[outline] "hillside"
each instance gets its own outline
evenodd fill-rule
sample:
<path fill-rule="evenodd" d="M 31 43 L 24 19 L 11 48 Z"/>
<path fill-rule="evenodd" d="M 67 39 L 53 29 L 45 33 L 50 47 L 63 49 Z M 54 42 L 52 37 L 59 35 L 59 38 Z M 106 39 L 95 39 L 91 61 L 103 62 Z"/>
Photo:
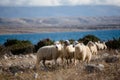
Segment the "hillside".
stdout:
<path fill-rule="evenodd" d="M 70 31 L 76 31 L 87 30 L 106 29 L 120 29 L 120 16 L 115 16 L 111 17 L 105 16 L 107 17 L 103 16 L 105 17 L 56 17 L 40 18 L 0 18 L 0 31 L 1 35 L 3 33 L 32 33 L 49 32 L 53 32 Z"/>
<path fill-rule="evenodd" d="M 20 27 L 75 27 L 90 26 L 109 26 L 120 25 L 120 16 L 107 17 L 103 16 L 104 17 L 56 17 L 40 18 L 0 18 L 0 26 L 6 26 L 17 27 L 15 26 Z"/>

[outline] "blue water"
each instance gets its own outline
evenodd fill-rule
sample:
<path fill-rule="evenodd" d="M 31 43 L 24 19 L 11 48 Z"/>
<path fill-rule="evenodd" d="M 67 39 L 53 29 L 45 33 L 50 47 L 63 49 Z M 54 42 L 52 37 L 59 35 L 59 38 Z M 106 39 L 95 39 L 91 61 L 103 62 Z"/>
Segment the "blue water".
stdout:
<path fill-rule="evenodd" d="M 39 33 L 25 34 L 10 34 L 0 35 L 0 44 L 4 44 L 4 41 L 5 43 L 7 39 L 13 39 L 24 40 L 28 40 L 32 42 L 33 44 L 37 44 L 40 40 L 47 38 L 50 38 L 52 40 L 56 40 L 54 41 L 59 40 L 64 40 L 71 39 L 78 40 L 79 38 L 83 38 L 84 36 L 90 34 L 94 35 L 99 38 L 103 41 L 105 41 L 113 39 L 113 36 L 115 38 L 119 38 L 120 36 L 120 30 L 95 30 L 97 31 L 92 31 L 78 32 L 64 32 L 50 33 Z"/>

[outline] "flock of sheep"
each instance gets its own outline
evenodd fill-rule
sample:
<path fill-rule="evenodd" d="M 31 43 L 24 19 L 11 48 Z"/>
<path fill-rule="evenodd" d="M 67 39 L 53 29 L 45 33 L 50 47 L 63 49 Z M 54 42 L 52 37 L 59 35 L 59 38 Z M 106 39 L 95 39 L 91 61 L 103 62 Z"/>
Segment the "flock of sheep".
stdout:
<path fill-rule="evenodd" d="M 54 60 L 54 64 L 58 63 L 57 62 L 57 59 L 60 58 L 61 58 L 63 64 L 64 61 L 68 64 L 72 62 L 72 58 L 75 65 L 76 65 L 78 61 L 82 60 L 84 62 L 88 62 L 86 63 L 90 62 L 92 55 L 96 55 L 98 54 L 98 50 L 108 49 L 107 48 L 107 47 L 104 41 L 102 44 L 100 41 L 96 42 L 89 41 L 87 44 L 87 45 L 82 44 L 84 43 L 78 43 L 80 42 L 76 41 L 72 44 L 70 44 L 69 40 L 65 40 L 67 41 L 64 41 L 64 43 L 61 43 L 58 41 L 55 42 L 54 45 L 44 46 L 40 48 L 37 52 L 36 68 L 38 69 L 40 65 L 39 63 L 42 61 L 43 64 L 46 68 L 45 61 L 46 60 Z"/>

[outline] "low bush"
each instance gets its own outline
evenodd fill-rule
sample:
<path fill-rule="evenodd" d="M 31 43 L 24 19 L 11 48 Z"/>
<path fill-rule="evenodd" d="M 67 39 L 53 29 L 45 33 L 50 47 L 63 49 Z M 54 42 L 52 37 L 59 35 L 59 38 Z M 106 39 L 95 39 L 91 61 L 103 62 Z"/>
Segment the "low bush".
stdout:
<path fill-rule="evenodd" d="M 93 35 L 86 35 L 85 37 L 81 38 L 77 41 L 82 42 L 86 45 L 89 41 L 91 41 L 96 42 L 101 40 L 97 37 Z"/>
<path fill-rule="evenodd" d="M 114 38 L 112 39 L 114 40 L 110 40 L 106 42 L 107 47 L 110 49 L 120 49 L 120 36 L 118 39 Z"/>
<path fill-rule="evenodd" d="M 70 43 L 73 44 L 75 40 L 73 39 L 69 39 Z"/>
<path fill-rule="evenodd" d="M 11 39 L 12 40 L 7 40 L 4 44 L 6 48 L 10 50 L 12 53 L 13 54 L 23 54 L 32 53 L 34 49 L 34 47 L 31 42 L 27 40 L 23 40 Z"/>
<path fill-rule="evenodd" d="M 35 50 L 37 53 L 37 50 L 41 47 L 53 44 L 55 42 L 53 41 L 48 38 L 46 39 L 40 40 L 35 46 Z"/>

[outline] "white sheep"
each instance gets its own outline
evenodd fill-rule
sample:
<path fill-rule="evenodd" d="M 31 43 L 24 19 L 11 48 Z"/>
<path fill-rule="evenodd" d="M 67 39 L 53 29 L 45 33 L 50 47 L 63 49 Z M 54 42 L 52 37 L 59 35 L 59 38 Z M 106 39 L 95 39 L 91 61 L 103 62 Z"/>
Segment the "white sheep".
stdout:
<path fill-rule="evenodd" d="M 70 45 L 70 41 L 69 40 L 65 40 L 64 45 L 66 46 Z"/>
<path fill-rule="evenodd" d="M 57 45 L 55 44 L 60 44 L 60 42 L 59 41 L 55 41 L 54 44 Z"/>
<path fill-rule="evenodd" d="M 96 44 L 98 50 L 103 50 L 104 48 L 103 44 L 99 43 L 101 42 L 99 41 L 94 43 Z"/>
<path fill-rule="evenodd" d="M 68 60 L 69 60 L 71 64 L 72 60 L 73 56 L 74 58 L 75 49 L 72 44 L 66 46 L 65 44 L 63 47 L 63 57 L 61 58 L 65 58 L 67 61 L 67 65 L 69 63 Z"/>
<path fill-rule="evenodd" d="M 86 46 L 82 43 L 79 43 L 75 45 L 75 55 L 74 53 L 75 64 L 76 66 L 77 60 L 87 61 L 87 63 L 91 60 L 92 54 L 88 46 Z"/>
<path fill-rule="evenodd" d="M 67 61 L 67 65 L 70 61 L 71 64 L 72 60 L 72 59 L 74 56 L 75 49 L 72 44 L 70 44 L 69 40 L 65 40 L 64 44 L 62 46 L 61 57 L 62 63 L 63 65 L 63 61 Z M 61 44 L 59 43 L 61 42 L 57 41 L 53 44 Z M 67 60 L 64 60 L 65 59 Z"/>
<path fill-rule="evenodd" d="M 90 49 L 92 53 L 92 55 L 96 55 L 98 53 L 97 48 L 97 46 L 91 41 L 89 41 L 87 45 Z"/>
<path fill-rule="evenodd" d="M 60 58 L 62 47 L 62 45 L 60 44 L 56 44 L 58 45 L 53 45 L 41 47 L 37 52 L 37 57 L 36 64 L 36 68 L 40 67 L 39 66 L 40 61 L 44 61 L 42 62 L 45 67 L 46 67 L 45 62 L 45 60 L 54 60 L 56 65 L 56 61 L 59 56 Z"/>
<path fill-rule="evenodd" d="M 107 48 L 107 44 L 106 46 L 105 42 L 103 42 L 104 49 L 106 50 Z"/>
<path fill-rule="evenodd" d="M 98 42 L 95 42 L 96 46 L 97 46 L 98 50 L 102 50 L 107 49 L 107 47 L 104 41 L 102 44 L 99 40 Z"/>

